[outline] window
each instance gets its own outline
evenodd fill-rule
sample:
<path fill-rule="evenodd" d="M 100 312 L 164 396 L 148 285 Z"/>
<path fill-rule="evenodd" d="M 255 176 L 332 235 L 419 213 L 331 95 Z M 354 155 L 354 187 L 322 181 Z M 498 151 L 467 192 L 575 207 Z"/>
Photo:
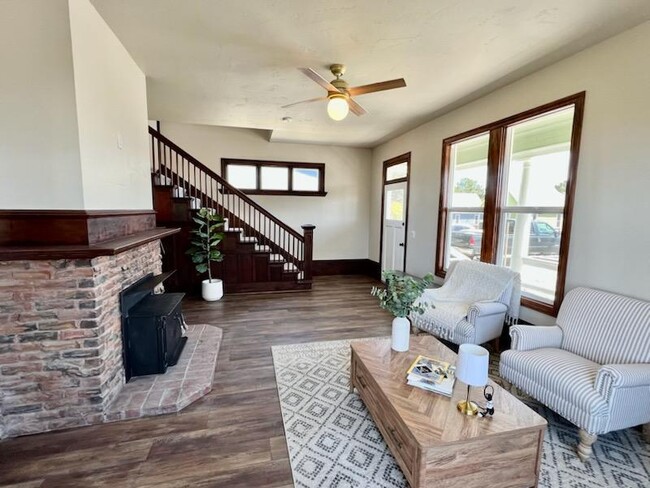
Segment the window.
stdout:
<path fill-rule="evenodd" d="M 585 93 L 584 92 L 444 140 L 436 268 L 436 275 L 443 277 L 450 263 L 456 260 L 475 259 L 508 267 L 519 272 L 522 279 L 522 305 L 555 316 L 563 296 L 568 253 L 572 207 Z"/>
<path fill-rule="evenodd" d="M 325 173 L 325 165 L 321 163 L 304 163 L 250 160 L 228 159 L 223 158 L 222 163 L 222 174 L 230 184 L 247 194 L 285 195 L 308 196 L 323 196 L 327 194 L 324 189 Z"/>

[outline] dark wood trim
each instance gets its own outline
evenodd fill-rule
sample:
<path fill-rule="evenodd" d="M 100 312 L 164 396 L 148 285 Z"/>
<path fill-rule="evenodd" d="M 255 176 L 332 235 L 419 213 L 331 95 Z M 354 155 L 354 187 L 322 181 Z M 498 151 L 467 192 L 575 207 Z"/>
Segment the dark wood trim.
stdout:
<path fill-rule="evenodd" d="M 109 240 L 116 239 L 152 229 L 156 226 L 155 211 L 151 210 L 0 210 L 0 245 L 7 246 L 71 245 L 93 245 Z"/>
<path fill-rule="evenodd" d="M 260 195 L 283 196 L 301 196 L 322 197 L 326 196 L 328 192 L 297 191 L 277 190 L 239 190 L 243 193 L 249 195 Z"/>
<path fill-rule="evenodd" d="M 178 228 L 155 228 L 153 229 L 106 241 L 93 245 L 53 245 L 31 246 L 0 246 L 0 261 L 31 260 L 83 259 L 91 259 L 96 257 L 116 255 L 150 242 L 170 236 L 179 232 Z"/>
<path fill-rule="evenodd" d="M 505 157 L 506 127 L 498 127 L 490 131 L 488 152 L 487 171 L 486 192 L 483 216 L 483 234 L 481 254 L 481 260 L 484 262 L 494 263 L 496 261 L 498 242 L 498 236 L 500 221 L 500 215 L 502 191 L 502 185 L 504 172 L 502 163 Z"/>
<path fill-rule="evenodd" d="M 437 232 L 436 252 L 435 261 L 435 275 L 444 279 L 446 275 L 445 264 L 445 243 L 447 231 L 448 215 L 448 211 L 446 202 L 448 190 L 449 171 L 451 152 L 451 143 L 447 143 L 443 142 L 442 148 L 441 165 L 440 193 L 439 198 L 439 214 Z"/>
<path fill-rule="evenodd" d="M 251 195 L 294 196 L 314 196 L 323 197 L 327 195 L 325 188 L 325 163 L 319 163 L 295 162 L 226 158 L 225 158 L 221 158 L 221 174 L 223 178 L 227 180 L 227 167 L 230 165 L 238 165 L 251 166 L 256 168 L 256 189 L 240 189 L 241 192 Z M 261 188 L 261 168 L 265 166 L 270 167 L 278 167 L 287 168 L 288 172 L 287 190 L 267 190 Z M 317 169 L 319 173 L 318 191 L 293 190 L 293 170 L 297 168 L 312 169 Z"/>
<path fill-rule="evenodd" d="M 380 273 L 376 269 L 379 264 L 368 259 L 337 259 L 333 260 L 317 260 L 313 261 L 313 276 L 344 275 L 364 275 L 378 278 Z"/>
<path fill-rule="evenodd" d="M 380 270 L 379 274 L 381 275 L 381 265 L 383 253 L 383 240 L 384 220 L 385 198 L 385 185 L 406 182 L 407 190 L 405 217 L 404 252 L 404 271 L 406 271 L 407 248 L 408 242 L 408 221 L 409 211 L 410 189 L 411 163 L 411 151 L 389 159 L 383 162 L 382 173 L 381 199 L 380 222 L 380 234 L 379 263 Z M 393 180 L 387 181 L 387 169 L 392 166 L 399 164 L 404 162 L 407 162 L 407 174 L 406 178 L 401 178 Z"/>
<path fill-rule="evenodd" d="M 444 139 L 442 144 L 449 144 L 458 142 L 470 138 L 479 134 L 488 132 L 501 126 L 511 125 L 536 116 L 561 108 L 576 104 L 580 99 L 584 100 L 586 92 L 582 91 L 577 93 L 516 114 L 484 125 Z"/>
<path fill-rule="evenodd" d="M 574 106 L 574 114 L 571 141 L 571 151 L 563 218 L 563 223 L 554 304 L 549 304 L 526 297 L 522 297 L 522 306 L 556 317 L 564 295 L 575 192 L 576 180 L 586 92 L 583 91 L 514 115 L 444 139 L 441 160 L 441 187 L 440 191 L 438 229 L 435 263 L 435 275 L 444 278 L 445 242 L 449 213 L 446 200 L 449 183 L 451 145 L 490 131 L 488 162 L 488 178 L 486 186 L 486 196 L 483 221 L 484 225 L 481 254 L 481 261 L 495 263 L 497 256 L 499 227 L 502 210 L 502 192 L 505 170 L 505 157 L 506 133 L 508 126 L 566 107 Z"/>

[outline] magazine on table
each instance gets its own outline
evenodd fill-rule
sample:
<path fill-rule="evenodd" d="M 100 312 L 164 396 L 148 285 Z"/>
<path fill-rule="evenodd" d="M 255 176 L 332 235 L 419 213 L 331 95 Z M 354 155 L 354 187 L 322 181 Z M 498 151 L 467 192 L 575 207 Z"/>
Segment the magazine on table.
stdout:
<path fill-rule="evenodd" d="M 455 366 L 449 363 L 419 355 L 407 371 L 407 384 L 416 387 L 441 394 L 447 396 L 451 396 L 455 380 Z"/>

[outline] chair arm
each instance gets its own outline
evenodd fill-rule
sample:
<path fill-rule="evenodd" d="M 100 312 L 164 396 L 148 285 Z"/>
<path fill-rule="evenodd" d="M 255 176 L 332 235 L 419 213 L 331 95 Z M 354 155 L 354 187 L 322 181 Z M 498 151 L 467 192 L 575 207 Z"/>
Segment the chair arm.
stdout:
<path fill-rule="evenodd" d="M 562 329 L 558 326 L 537 326 L 515 325 L 510 328 L 511 346 L 512 350 L 524 351 L 542 348 L 560 348 L 562 343 L 563 335 Z"/>
<path fill-rule="evenodd" d="M 474 302 L 469 308 L 467 314 L 467 319 L 471 324 L 475 324 L 477 319 L 480 317 L 502 314 L 506 312 L 508 307 L 504 304 L 499 302 Z"/>
<path fill-rule="evenodd" d="M 650 389 L 650 364 L 646 363 L 638 364 L 611 364 L 602 366 L 598 372 L 596 377 L 595 386 L 596 390 L 608 401 L 609 401 L 614 390 L 620 388 L 627 388 L 643 386 L 648 386 Z"/>

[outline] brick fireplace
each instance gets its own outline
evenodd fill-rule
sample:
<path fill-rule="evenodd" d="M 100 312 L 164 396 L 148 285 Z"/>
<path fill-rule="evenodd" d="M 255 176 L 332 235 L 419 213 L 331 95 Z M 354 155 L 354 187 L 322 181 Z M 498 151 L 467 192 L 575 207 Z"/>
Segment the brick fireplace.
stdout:
<path fill-rule="evenodd" d="M 107 232 L 112 238 L 87 245 L 72 244 L 42 245 L 32 242 L 7 242 L 8 226 L 3 227 L 0 217 L 0 240 L 4 235 L 4 246 L 0 247 L 0 438 L 8 437 L 99 423 L 105 420 L 106 411 L 125 383 L 122 359 L 122 343 L 119 292 L 148 273 L 160 274 L 162 266 L 160 238 L 176 231 L 168 229 L 141 228 L 124 225 L 115 232 Z"/>

